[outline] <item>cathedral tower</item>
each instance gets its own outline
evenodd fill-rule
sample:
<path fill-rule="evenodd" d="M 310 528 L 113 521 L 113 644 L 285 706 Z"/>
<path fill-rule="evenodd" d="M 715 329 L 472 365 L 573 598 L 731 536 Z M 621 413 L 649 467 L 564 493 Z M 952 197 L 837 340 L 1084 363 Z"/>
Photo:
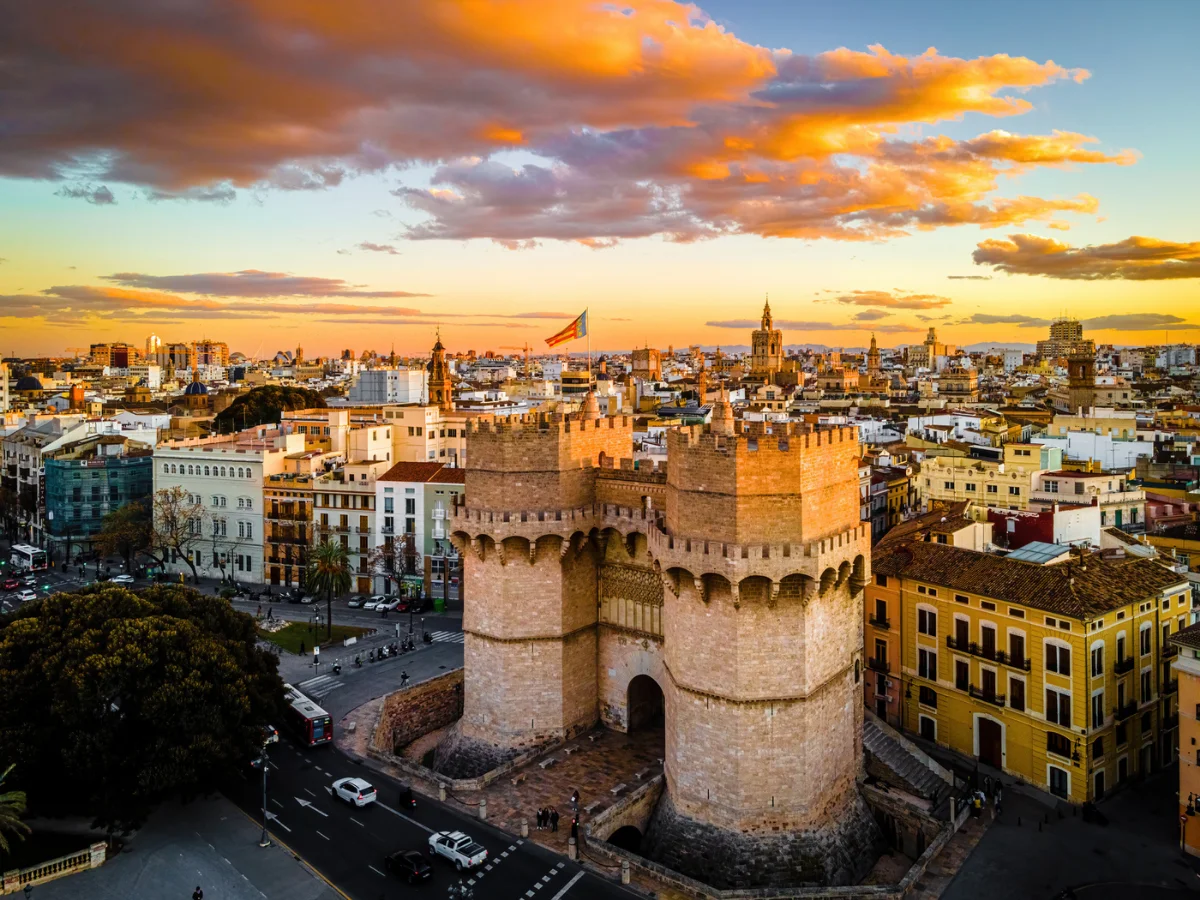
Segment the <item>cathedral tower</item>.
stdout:
<path fill-rule="evenodd" d="M 453 397 L 453 382 L 448 361 L 445 356 L 445 349 L 441 342 L 439 334 L 432 350 L 431 360 L 427 368 L 429 375 L 429 403 L 436 406 L 443 412 L 452 412 L 454 408 Z"/>
<path fill-rule="evenodd" d="M 773 328 L 773 321 L 768 299 L 765 303 L 759 329 L 752 332 L 752 346 L 751 375 L 772 383 L 775 376 L 782 368 L 783 347 L 782 332 Z"/>

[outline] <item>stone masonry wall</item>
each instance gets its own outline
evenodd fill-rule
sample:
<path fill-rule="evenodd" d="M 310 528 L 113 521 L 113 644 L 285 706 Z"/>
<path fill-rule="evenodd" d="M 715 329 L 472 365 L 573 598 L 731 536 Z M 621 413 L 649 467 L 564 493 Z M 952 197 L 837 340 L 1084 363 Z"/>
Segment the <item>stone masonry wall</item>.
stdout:
<path fill-rule="evenodd" d="M 420 684 L 391 693 L 385 698 L 379 722 L 376 729 L 376 745 L 382 748 L 401 748 L 424 734 L 452 723 L 463 714 L 463 671 L 459 669 L 433 678 Z"/>

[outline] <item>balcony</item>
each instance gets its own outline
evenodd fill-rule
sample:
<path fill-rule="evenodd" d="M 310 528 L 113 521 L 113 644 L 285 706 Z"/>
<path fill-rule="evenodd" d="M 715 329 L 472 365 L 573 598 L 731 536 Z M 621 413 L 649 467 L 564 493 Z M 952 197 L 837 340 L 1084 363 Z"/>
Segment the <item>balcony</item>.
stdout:
<path fill-rule="evenodd" d="M 1012 657 L 1004 650 L 982 648 L 977 642 L 962 642 L 952 636 L 948 635 L 946 641 L 948 648 L 962 652 L 1012 668 L 1020 669 L 1027 672 L 1031 670 L 1031 660 L 1027 658 L 1020 658 Z"/>
<path fill-rule="evenodd" d="M 1114 673 L 1118 676 L 1125 674 L 1133 670 L 1135 666 L 1135 659 L 1131 656 L 1116 661 L 1114 665 Z"/>
<path fill-rule="evenodd" d="M 1169 695 L 1177 693 L 1179 684 L 1178 678 L 1175 678 L 1164 681 L 1162 687 L 1162 695 Z"/>
<path fill-rule="evenodd" d="M 395 529 L 394 525 L 385 525 L 380 528 L 381 533 L 385 535 L 392 535 L 395 533 Z"/>
<path fill-rule="evenodd" d="M 1079 761 L 1079 756 L 1077 752 L 1073 752 L 1072 748 L 1071 739 L 1066 736 L 1053 732 L 1046 732 L 1047 744 L 1046 749 L 1048 753 L 1073 761 Z"/>
<path fill-rule="evenodd" d="M 890 620 L 885 617 L 869 616 L 869 624 L 874 627 L 883 630 L 890 630 Z"/>
<path fill-rule="evenodd" d="M 1001 707 L 1005 706 L 1006 699 L 1005 695 L 986 691 L 973 685 L 968 685 L 968 692 L 971 697 L 993 705 Z"/>
<path fill-rule="evenodd" d="M 1173 658 L 1178 655 L 1179 649 L 1177 645 L 1168 643 L 1167 645 L 1162 648 L 1160 654 L 1161 658 L 1166 659 Z"/>
<path fill-rule="evenodd" d="M 1137 710 L 1137 702 L 1131 700 L 1121 706 L 1115 707 L 1113 711 L 1114 719 L 1118 722 L 1126 721 L 1135 715 Z"/>
<path fill-rule="evenodd" d="M 1179 723 L 1179 716 L 1177 712 L 1163 718 L 1161 726 L 1162 730 L 1169 730 L 1177 728 Z"/>
<path fill-rule="evenodd" d="M 881 672 L 886 674 L 890 672 L 890 666 L 887 660 L 872 657 L 867 660 L 868 668 L 877 672 Z"/>

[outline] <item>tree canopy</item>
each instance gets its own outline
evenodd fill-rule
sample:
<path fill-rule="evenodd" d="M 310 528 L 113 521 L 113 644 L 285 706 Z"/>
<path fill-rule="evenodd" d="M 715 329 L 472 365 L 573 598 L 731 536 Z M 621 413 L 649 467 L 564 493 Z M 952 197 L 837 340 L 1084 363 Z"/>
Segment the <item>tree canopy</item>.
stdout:
<path fill-rule="evenodd" d="M 272 424 L 280 421 L 282 412 L 312 408 L 324 408 L 327 404 L 320 393 L 302 387 L 269 385 L 253 389 L 237 397 L 229 406 L 215 417 L 214 428 L 221 433 L 229 433 L 244 428 L 265 424 Z"/>
<path fill-rule="evenodd" d="M 127 503 L 105 515 L 100 530 L 95 539 L 100 552 L 106 555 L 119 554 L 124 560 L 128 571 L 132 571 L 134 555 L 151 550 L 153 534 L 150 510 L 152 503 L 151 499 Z"/>
<path fill-rule="evenodd" d="M 305 584 L 310 589 L 325 596 L 327 608 L 327 635 L 332 637 L 332 599 L 335 595 L 339 596 L 349 590 L 352 582 L 352 571 L 347 547 L 340 543 L 326 540 L 315 546 L 310 553 Z"/>
<path fill-rule="evenodd" d="M 71 594 L 55 594 L 0 618 L 0 759 L 15 763 L 20 784 L 38 786 L 29 798 L 34 814 L 83 814 L 113 831 L 135 828 L 158 802 L 175 797 L 187 799 L 216 789 L 261 750 L 262 724 L 279 722 L 284 700 L 275 657 L 258 647 L 253 617 L 233 610 L 225 601 L 179 586 L 156 586 L 137 593 L 107 583 Z"/>

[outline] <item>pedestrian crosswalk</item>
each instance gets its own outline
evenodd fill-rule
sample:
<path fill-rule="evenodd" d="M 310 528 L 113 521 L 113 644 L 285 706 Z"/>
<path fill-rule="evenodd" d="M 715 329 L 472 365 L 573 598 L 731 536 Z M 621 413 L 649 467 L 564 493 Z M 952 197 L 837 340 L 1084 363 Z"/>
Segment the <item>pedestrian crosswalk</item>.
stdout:
<path fill-rule="evenodd" d="M 434 631 L 430 633 L 435 642 L 451 642 L 464 644 L 464 633 L 460 631 L 456 632 L 438 631 Z"/>
<path fill-rule="evenodd" d="M 322 698 L 332 691 L 344 686 L 342 682 L 330 675 L 323 675 L 299 683 L 298 687 L 305 694 L 315 699 Z"/>

